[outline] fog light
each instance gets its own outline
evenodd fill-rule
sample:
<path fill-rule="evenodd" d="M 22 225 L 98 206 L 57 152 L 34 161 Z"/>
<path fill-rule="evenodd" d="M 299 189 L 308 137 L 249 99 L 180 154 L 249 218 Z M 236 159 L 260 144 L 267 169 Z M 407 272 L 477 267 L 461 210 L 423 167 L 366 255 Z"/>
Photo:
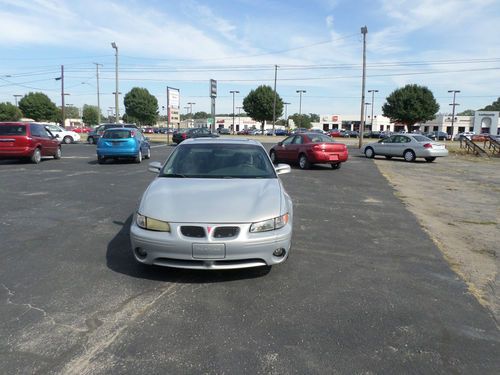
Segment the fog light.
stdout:
<path fill-rule="evenodd" d="M 138 257 L 142 259 L 146 258 L 147 256 L 147 251 L 140 247 L 136 247 L 138 248 L 135 248 L 135 252 Z"/>
<path fill-rule="evenodd" d="M 273 252 L 274 257 L 275 256 L 278 257 L 282 257 L 286 254 L 286 250 L 283 248 L 279 248 L 277 249 Z"/>

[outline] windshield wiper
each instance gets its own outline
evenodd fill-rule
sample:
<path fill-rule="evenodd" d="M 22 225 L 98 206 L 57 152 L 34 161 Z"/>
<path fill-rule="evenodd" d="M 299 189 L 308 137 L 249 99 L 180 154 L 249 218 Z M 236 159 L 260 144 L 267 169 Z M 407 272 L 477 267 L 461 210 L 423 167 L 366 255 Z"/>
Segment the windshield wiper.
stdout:
<path fill-rule="evenodd" d="M 166 177 L 179 178 L 185 178 L 186 176 L 182 174 L 179 174 L 172 173 L 168 174 L 164 174 L 160 176 L 162 177 Z"/>

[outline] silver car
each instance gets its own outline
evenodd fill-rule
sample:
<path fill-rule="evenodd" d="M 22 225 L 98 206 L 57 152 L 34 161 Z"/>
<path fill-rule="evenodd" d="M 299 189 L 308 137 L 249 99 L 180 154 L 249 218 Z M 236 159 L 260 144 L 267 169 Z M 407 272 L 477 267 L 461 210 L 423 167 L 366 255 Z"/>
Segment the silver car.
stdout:
<path fill-rule="evenodd" d="M 133 220 L 130 233 L 132 250 L 136 260 L 144 264 L 193 269 L 232 269 L 263 266 L 270 266 L 284 262 L 290 256 L 293 215 L 292 201 L 277 175 L 290 172 L 290 166 L 285 164 L 273 165 L 262 145 L 255 141 L 243 139 L 187 139 L 179 144 L 163 166 L 159 162 L 151 163 L 149 170 L 159 174 L 145 191 Z"/>
<path fill-rule="evenodd" d="M 377 142 L 368 144 L 362 147 L 361 152 L 363 152 L 367 158 L 372 158 L 378 155 L 382 155 L 389 159 L 393 157 L 403 157 L 406 161 L 411 162 L 418 158 L 424 158 L 428 162 L 433 162 L 438 157 L 448 156 L 448 151 L 445 145 L 434 141 L 424 136 L 416 134 L 396 134 L 389 137 L 382 139 Z"/>

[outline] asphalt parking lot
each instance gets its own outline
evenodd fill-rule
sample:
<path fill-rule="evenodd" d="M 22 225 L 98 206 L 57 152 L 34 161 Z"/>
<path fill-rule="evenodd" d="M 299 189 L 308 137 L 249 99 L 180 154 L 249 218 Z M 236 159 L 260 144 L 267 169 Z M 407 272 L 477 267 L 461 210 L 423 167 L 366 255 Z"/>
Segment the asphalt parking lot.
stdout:
<path fill-rule="evenodd" d="M 125 162 L 97 164 L 94 145 L 78 144 L 63 146 L 62 160 L 45 160 L 39 165 L 0 161 L 0 257 L 0 361 L 5 374 L 48 373 L 101 374 L 198 373 L 328 374 L 337 373 L 436 373 L 497 374 L 500 364 L 500 333 L 493 317 L 468 293 L 465 284 L 451 270 L 439 252 L 372 162 L 351 151 L 350 160 L 339 170 L 319 166 L 305 172 L 295 168 L 281 179 L 294 202 L 295 218 L 291 259 L 267 273 L 257 269 L 222 272 L 199 272 L 140 266 L 133 261 L 128 242 L 128 226 L 141 194 L 155 175 L 147 171 L 147 161 L 139 164 Z M 153 148 L 151 161 L 164 161 L 172 148 L 165 146 Z"/>

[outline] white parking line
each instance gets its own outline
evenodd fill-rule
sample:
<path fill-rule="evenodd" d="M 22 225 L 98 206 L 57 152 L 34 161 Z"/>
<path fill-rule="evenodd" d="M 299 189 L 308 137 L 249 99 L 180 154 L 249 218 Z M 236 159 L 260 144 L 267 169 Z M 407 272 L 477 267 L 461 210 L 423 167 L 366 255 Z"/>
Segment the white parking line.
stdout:
<path fill-rule="evenodd" d="M 168 146 L 165 144 L 160 144 L 162 145 L 158 145 L 150 146 L 150 148 L 155 148 L 164 147 Z"/>

